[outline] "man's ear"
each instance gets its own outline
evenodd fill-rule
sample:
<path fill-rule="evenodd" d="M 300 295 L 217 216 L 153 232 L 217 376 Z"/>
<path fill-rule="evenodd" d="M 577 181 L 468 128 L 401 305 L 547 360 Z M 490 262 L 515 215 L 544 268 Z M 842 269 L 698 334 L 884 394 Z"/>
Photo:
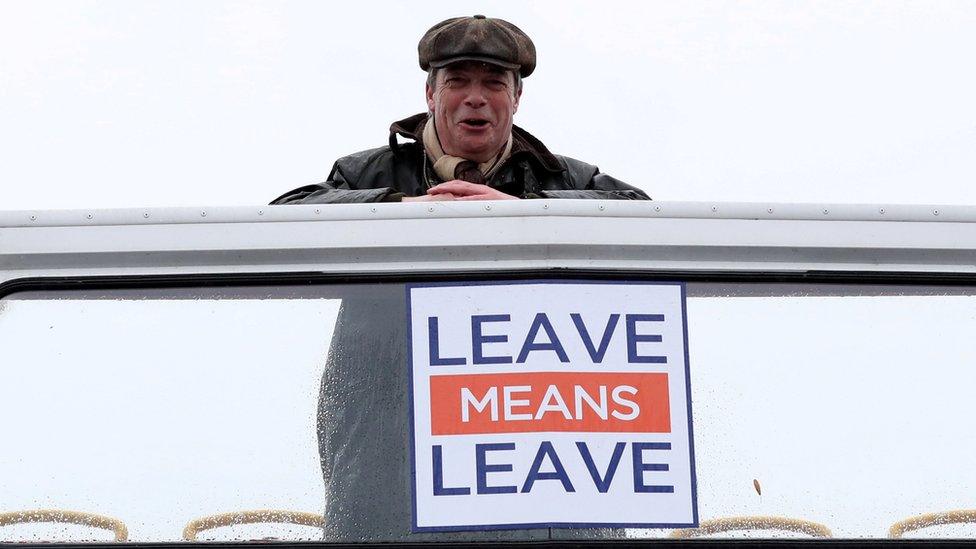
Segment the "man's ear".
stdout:
<path fill-rule="evenodd" d="M 433 95 L 433 90 L 430 85 L 425 85 L 425 94 L 427 102 L 428 110 L 430 113 L 434 113 L 435 105 Z"/>
<path fill-rule="evenodd" d="M 514 97 L 513 108 L 513 115 L 518 109 L 520 100 L 522 93 L 522 88 L 520 87 L 516 92 Z"/>

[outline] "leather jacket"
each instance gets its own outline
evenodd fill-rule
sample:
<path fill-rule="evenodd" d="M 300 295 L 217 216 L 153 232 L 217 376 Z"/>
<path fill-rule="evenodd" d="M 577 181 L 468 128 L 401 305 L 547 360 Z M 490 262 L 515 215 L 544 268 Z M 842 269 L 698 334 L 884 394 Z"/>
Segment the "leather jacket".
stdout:
<path fill-rule="evenodd" d="M 302 204 L 384 202 L 399 201 L 405 196 L 422 196 L 431 187 L 441 182 L 426 155 L 421 136 L 429 115 L 422 113 L 391 124 L 389 146 L 363 151 L 339 159 L 334 165 L 326 182 L 294 189 L 274 200 L 271 204 Z M 523 198 L 620 199 L 649 200 L 644 192 L 603 173 L 595 166 L 567 157 L 552 154 L 540 141 L 518 126 L 513 126 L 511 156 L 492 176 L 488 182 L 490 186 L 507 194 Z M 397 135 L 414 141 L 399 144 Z"/>

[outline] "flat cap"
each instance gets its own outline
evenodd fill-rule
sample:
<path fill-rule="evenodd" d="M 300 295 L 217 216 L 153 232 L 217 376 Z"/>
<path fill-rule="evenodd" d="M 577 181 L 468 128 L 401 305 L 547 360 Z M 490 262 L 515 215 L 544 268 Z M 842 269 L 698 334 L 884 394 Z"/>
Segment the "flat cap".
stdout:
<path fill-rule="evenodd" d="M 461 17 L 448 19 L 437 24 L 427 31 L 420 41 L 418 47 L 420 67 L 425 71 L 461 61 L 479 61 L 489 63 L 513 70 L 517 70 L 522 77 L 527 77 L 534 71 L 536 64 L 536 51 L 533 42 L 521 29 L 502 19 L 488 18 L 483 15 L 476 15 L 472 17 Z"/>

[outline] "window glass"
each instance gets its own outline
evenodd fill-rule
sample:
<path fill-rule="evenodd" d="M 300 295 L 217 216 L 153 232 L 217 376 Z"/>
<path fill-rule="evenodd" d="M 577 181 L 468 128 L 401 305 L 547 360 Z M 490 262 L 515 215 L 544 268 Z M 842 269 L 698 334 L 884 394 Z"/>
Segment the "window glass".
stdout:
<path fill-rule="evenodd" d="M 834 537 L 885 537 L 891 524 L 916 515 L 972 507 L 971 491 L 976 475 L 966 464 L 976 459 L 970 399 L 976 380 L 976 338 L 976 297 L 945 289 L 806 287 L 791 295 L 689 297 L 688 312 L 700 514 L 702 521 L 731 516 L 778 516 L 809 520 L 828 526 Z M 970 526 L 941 527 L 943 535 L 974 536 L 976 529 Z M 939 534 L 938 528 L 910 534 L 917 537 Z"/>
<path fill-rule="evenodd" d="M 710 537 L 809 536 L 822 526 L 832 537 L 887 537 L 890 528 L 913 516 L 973 508 L 970 488 L 976 484 L 970 398 L 976 383 L 976 290 L 966 287 L 688 282 L 687 319 L 698 514 L 703 529 L 552 529 L 410 534 L 410 450 L 405 284 L 20 292 L 0 299 L 0 441 L 0 511 L 63 510 L 90 513 L 123 522 L 128 541 L 178 541 L 188 534 L 200 540 L 322 539 L 348 541 L 704 536 L 706 525 L 742 526 L 741 517 L 757 517 L 743 529 L 715 531 Z M 111 523 L 96 527 L 48 523 L 0 525 L 0 541 L 79 541 L 115 539 Z M 925 525 L 925 519 L 903 527 L 904 537 L 973 537 L 973 524 Z"/>
<path fill-rule="evenodd" d="M 64 509 L 89 512 L 124 520 L 132 541 L 179 540 L 187 522 L 206 515 L 249 509 L 293 509 L 320 512 L 324 500 L 315 431 L 317 393 L 340 301 L 331 298 L 279 299 L 194 294 L 136 300 L 132 291 L 122 295 L 50 294 L 50 298 L 16 295 L 4 300 L 0 321 L 0 344 L 4 382 L 0 386 L 3 450 L 0 454 L 0 491 L 3 510 Z M 112 532 L 78 526 L 27 525 L 0 528 L 3 540 L 71 539 L 112 539 Z M 321 530 L 310 532 L 308 527 L 255 531 L 247 526 L 240 534 L 259 539 L 266 536 L 321 538 Z M 200 538 L 228 539 L 226 528 L 203 533 Z"/>

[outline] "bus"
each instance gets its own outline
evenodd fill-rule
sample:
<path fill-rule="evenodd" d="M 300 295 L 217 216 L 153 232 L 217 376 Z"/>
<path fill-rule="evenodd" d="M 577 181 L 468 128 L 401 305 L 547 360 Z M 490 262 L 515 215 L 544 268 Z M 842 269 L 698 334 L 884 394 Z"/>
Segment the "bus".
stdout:
<path fill-rule="evenodd" d="M 478 203 L 380 204 L 0 212 L 0 408 L 4 443 L 0 458 L 0 539 L 5 543 L 158 542 L 487 543 L 678 543 L 691 538 L 964 539 L 975 535 L 973 406 L 976 367 L 976 207 L 541 200 Z"/>

